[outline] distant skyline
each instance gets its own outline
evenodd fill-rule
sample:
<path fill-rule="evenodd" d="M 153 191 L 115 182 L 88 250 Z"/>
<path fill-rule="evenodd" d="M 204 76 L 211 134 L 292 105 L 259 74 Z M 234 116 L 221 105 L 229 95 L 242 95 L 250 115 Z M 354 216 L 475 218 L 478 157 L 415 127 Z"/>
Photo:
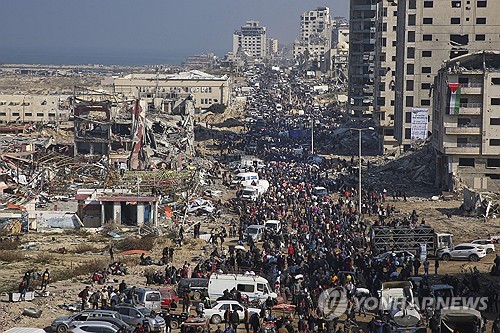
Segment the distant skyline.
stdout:
<path fill-rule="evenodd" d="M 232 49 L 232 33 L 243 25 L 248 20 L 255 20 L 267 28 L 268 37 L 277 38 L 281 44 L 288 44 L 297 38 L 299 31 L 299 17 L 302 12 L 321 6 L 329 6 L 332 16 L 348 16 L 349 0 L 331 0 L 327 1 L 305 0 L 137 0 L 2 0 L 0 6 L 0 63 L 84 64 L 103 64 L 132 65 L 168 63 L 177 64 L 184 60 L 187 56 L 204 52 L 211 52 L 221 56 Z"/>

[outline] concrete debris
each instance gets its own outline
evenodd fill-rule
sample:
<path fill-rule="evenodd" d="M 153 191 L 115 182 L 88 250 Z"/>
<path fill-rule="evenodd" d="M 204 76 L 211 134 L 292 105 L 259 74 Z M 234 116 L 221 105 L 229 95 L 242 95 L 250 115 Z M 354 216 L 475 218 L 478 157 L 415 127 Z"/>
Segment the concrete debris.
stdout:
<path fill-rule="evenodd" d="M 363 181 L 374 186 L 382 182 L 388 191 L 403 191 L 409 189 L 414 190 L 415 184 L 419 184 L 422 188 L 422 192 L 428 192 L 429 188 L 433 186 L 435 174 L 435 153 L 430 142 L 427 143 L 417 148 L 402 155 L 397 159 L 382 157 L 373 159 L 372 167 L 368 170 L 368 174 L 364 177 Z"/>
<path fill-rule="evenodd" d="M 138 215 L 131 223 L 142 223 L 143 218 L 137 213 L 146 210 L 146 223 L 157 220 L 157 203 L 180 192 L 193 185 L 202 177 L 198 169 L 212 170 L 212 162 L 195 157 L 194 136 L 194 103 L 189 95 L 173 99 L 167 112 L 146 101 L 100 90 L 75 87 L 73 95 L 69 100 L 70 117 L 66 121 L 55 124 L 36 124 L 0 126 L 0 189 L 0 230 L 6 234 L 15 234 L 28 229 L 48 230 L 100 226 L 100 221 Z M 87 188 L 93 191 L 114 189 L 104 197 L 107 216 L 96 217 L 97 222 L 91 222 L 85 217 L 101 215 L 101 212 L 86 212 L 89 207 L 81 200 L 84 207 L 76 214 L 76 204 L 68 210 L 68 206 L 78 200 L 78 190 Z M 142 230 L 147 234 L 159 234 L 155 228 Z M 123 200 L 124 214 L 117 207 Z M 57 204 L 61 203 L 68 203 L 62 210 Z M 115 203 L 112 213 L 109 206 Z M 47 210 L 53 211 L 49 217 Z"/>

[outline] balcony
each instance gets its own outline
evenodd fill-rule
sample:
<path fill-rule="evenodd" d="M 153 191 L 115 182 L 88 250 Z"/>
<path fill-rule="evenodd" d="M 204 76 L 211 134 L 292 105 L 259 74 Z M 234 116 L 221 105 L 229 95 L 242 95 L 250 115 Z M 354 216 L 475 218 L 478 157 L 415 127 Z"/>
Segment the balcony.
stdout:
<path fill-rule="evenodd" d="M 480 154 L 481 144 L 479 143 L 468 143 L 464 144 L 457 144 L 457 147 L 444 147 L 444 153 L 447 154 L 457 154 L 474 155 L 478 155 Z"/>
<path fill-rule="evenodd" d="M 482 82 L 468 82 L 470 83 L 462 84 L 460 85 L 462 94 L 482 94 L 482 90 L 483 84 Z"/>
<path fill-rule="evenodd" d="M 482 103 L 461 103 L 459 106 L 459 114 L 457 115 L 481 115 Z M 447 112 L 451 108 L 449 107 L 451 106 L 447 105 Z M 456 115 L 453 113 L 451 113 L 451 115 Z"/>
<path fill-rule="evenodd" d="M 477 135 L 481 135 L 481 129 L 480 125 L 467 125 L 469 126 L 451 127 L 445 127 L 445 134 L 450 135 L 459 135 L 464 134 Z"/>

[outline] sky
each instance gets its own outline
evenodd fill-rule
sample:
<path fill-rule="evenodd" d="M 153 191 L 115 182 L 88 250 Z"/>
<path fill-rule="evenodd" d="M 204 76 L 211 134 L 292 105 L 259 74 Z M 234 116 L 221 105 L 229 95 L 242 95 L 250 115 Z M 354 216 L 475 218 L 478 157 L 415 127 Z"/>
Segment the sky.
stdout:
<path fill-rule="evenodd" d="M 257 20 L 267 28 L 267 36 L 276 38 L 282 43 L 291 43 L 298 36 L 300 14 L 305 11 L 314 9 L 319 6 L 328 6 L 332 16 L 348 16 L 349 0 L 159 0 L 0 0 L 0 63 L 87 64 L 91 63 L 129 65 L 173 63 L 179 63 L 187 56 L 204 52 L 211 52 L 221 56 L 232 49 L 232 33 L 240 27 L 248 20 Z"/>

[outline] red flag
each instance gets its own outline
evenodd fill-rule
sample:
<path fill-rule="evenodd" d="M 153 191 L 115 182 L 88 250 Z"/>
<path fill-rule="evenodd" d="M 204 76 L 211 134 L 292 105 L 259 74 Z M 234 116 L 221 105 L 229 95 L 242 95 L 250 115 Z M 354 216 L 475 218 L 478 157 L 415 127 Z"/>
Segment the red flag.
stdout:
<path fill-rule="evenodd" d="M 448 85 L 452 93 L 453 91 L 453 93 L 460 87 L 460 83 L 448 83 Z"/>

